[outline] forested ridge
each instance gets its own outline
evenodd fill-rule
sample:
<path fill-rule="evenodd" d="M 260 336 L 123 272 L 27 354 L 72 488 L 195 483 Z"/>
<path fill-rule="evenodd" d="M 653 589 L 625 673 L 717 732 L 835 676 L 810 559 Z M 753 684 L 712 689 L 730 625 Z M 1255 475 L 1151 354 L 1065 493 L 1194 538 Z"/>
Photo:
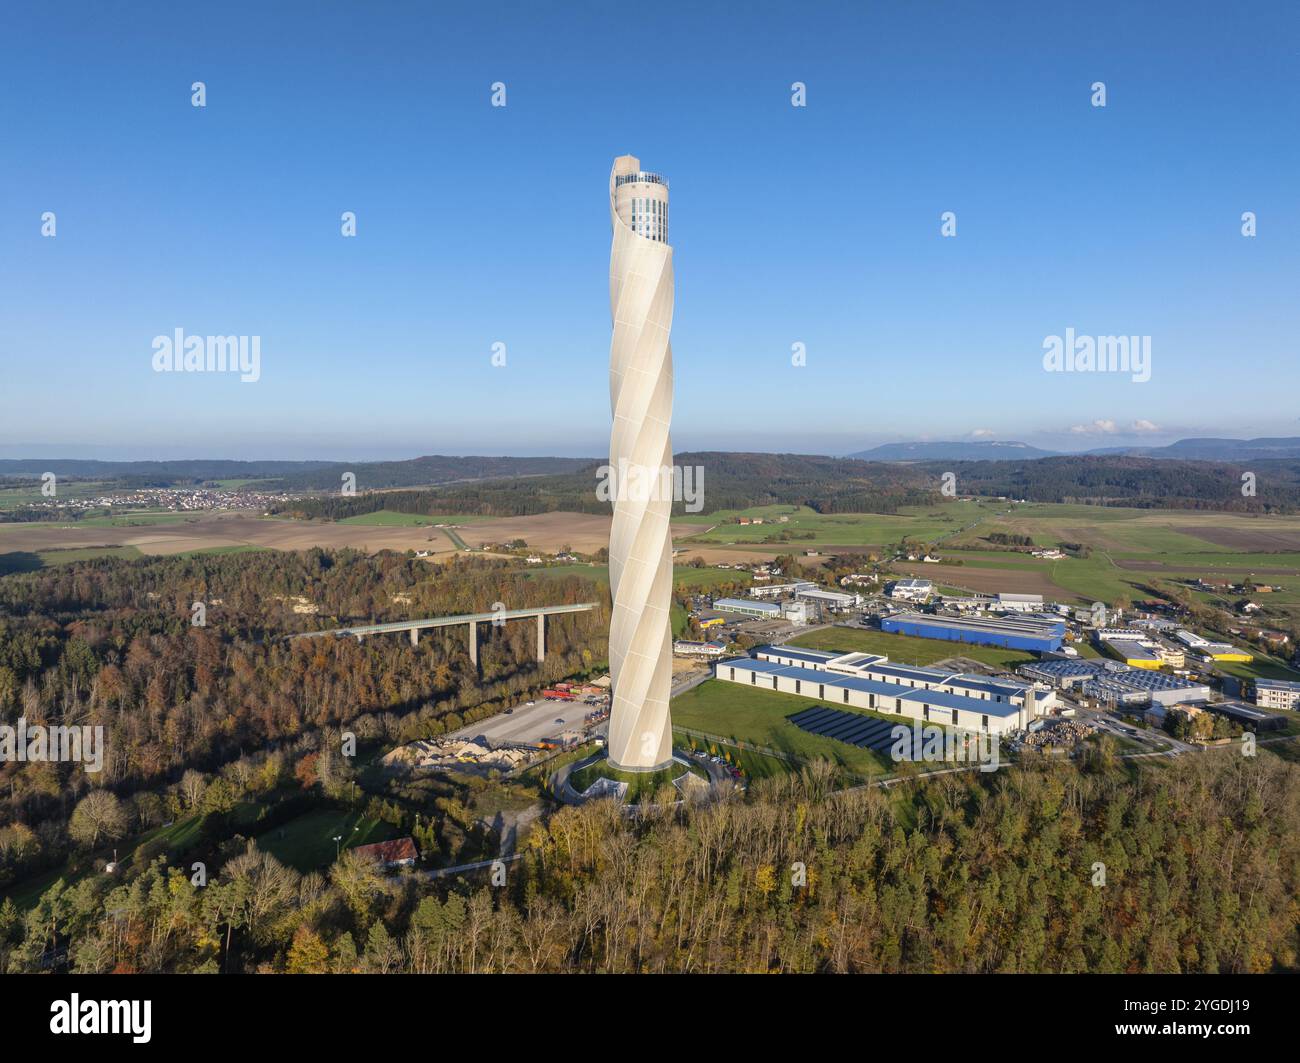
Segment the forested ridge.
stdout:
<path fill-rule="evenodd" d="M 956 494 L 1022 498 L 1032 501 L 1263 513 L 1291 513 L 1300 508 L 1300 460 L 1266 460 L 1245 464 L 1116 456 L 1067 456 L 1023 460 L 890 463 L 802 455 L 706 452 L 676 454 L 676 465 L 703 468 L 703 513 L 773 504 L 802 504 L 822 513 L 894 513 L 904 506 L 930 505 L 948 500 L 940 492 L 945 474 L 954 474 Z M 274 511 L 292 516 L 338 520 L 384 509 L 416 514 L 527 515 L 554 511 L 608 514 L 611 505 L 597 498 L 599 463 L 562 474 L 397 491 L 364 491 L 354 496 L 318 495 L 276 504 Z M 1243 473 L 1253 473 L 1255 494 L 1243 494 Z M 674 514 L 686 512 L 684 501 L 674 501 Z"/>

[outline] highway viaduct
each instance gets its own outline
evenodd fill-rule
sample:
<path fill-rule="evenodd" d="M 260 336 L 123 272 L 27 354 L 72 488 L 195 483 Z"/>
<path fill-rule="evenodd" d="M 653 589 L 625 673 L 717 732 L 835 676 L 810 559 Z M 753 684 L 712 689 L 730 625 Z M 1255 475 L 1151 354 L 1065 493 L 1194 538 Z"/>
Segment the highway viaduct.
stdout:
<path fill-rule="evenodd" d="M 503 624 L 509 620 L 535 617 L 537 622 L 537 661 L 543 661 L 545 656 L 545 616 L 586 611 L 596 608 L 597 603 L 573 604 L 508 610 L 503 608 L 480 613 L 391 622 L 371 625 L 356 625 L 342 628 L 293 634 L 290 639 L 355 637 L 359 640 L 369 635 L 406 631 L 409 635 L 412 646 L 418 645 L 419 631 L 429 629 L 467 625 L 469 653 L 472 663 L 478 664 L 478 646 L 477 625 L 481 622 Z"/>

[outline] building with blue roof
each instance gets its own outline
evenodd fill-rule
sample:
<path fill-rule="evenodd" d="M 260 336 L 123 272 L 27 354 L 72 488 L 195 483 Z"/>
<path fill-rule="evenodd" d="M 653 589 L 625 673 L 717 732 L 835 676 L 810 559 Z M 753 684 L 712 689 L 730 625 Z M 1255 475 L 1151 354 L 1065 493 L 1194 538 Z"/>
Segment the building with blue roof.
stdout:
<path fill-rule="evenodd" d="M 715 676 L 724 681 L 816 699 L 834 706 L 854 708 L 974 731 L 999 734 L 1026 728 L 1036 713 L 1034 693 L 1034 687 L 1021 687 L 1021 696 L 1014 699 L 978 698 L 941 689 L 907 685 L 833 672 L 827 669 L 783 664 L 775 660 L 744 658 L 716 663 Z"/>

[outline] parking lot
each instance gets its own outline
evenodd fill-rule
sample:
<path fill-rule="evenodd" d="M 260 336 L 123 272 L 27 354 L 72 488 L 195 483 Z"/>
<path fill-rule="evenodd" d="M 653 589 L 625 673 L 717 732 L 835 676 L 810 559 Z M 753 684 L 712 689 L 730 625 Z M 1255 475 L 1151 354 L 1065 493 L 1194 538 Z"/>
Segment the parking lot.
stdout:
<path fill-rule="evenodd" d="M 548 701 L 538 698 L 532 706 L 522 702 L 508 713 L 504 712 L 460 729 L 452 736 L 469 740 L 482 736 L 494 745 L 506 742 L 534 744 L 544 739 L 558 736 L 561 732 L 570 730 L 581 731 L 586 725 L 586 717 L 602 706 L 584 701 Z M 592 733 L 602 735 L 607 733 L 608 719 L 596 725 Z"/>

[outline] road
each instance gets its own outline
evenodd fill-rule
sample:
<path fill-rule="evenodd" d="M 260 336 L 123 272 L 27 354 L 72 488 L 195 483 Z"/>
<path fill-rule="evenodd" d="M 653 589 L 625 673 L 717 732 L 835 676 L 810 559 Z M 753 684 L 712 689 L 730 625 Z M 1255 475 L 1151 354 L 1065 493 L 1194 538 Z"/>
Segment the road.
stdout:
<path fill-rule="evenodd" d="M 1201 747 L 1184 743 L 1163 732 L 1153 733 L 1124 724 L 1105 711 L 1085 707 L 1062 696 L 1057 692 L 1062 704 L 1076 709 L 1076 718 L 1093 723 L 1101 731 L 1114 737 L 1128 740 L 1152 747 L 1149 753 L 1132 755 L 1154 755 L 1174 756 L 1183 753 L 1200 751 Z M 1161 745 L 1168 748 L 1155 748 Z"/>

